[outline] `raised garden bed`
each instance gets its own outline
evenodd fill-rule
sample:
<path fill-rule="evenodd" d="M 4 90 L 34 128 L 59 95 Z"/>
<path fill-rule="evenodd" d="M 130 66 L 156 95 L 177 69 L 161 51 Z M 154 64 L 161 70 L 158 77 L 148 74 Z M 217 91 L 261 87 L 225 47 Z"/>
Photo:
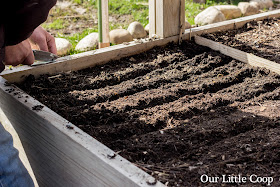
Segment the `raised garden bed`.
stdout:
<path fill-rule="evenodd" d="M 280 63 L 280 18 L 271 18 L 267 19 L 258 21 L 253 21 L 246 24 L 241 28 L 227 31 L 220 32 L 204 35 L 204 37 L 231 47 L 241 50 L 245 52 L 254 54 L 255 55 L 275 62 Z"/>
<path fill-rule="evenodd" d="M 63 73 L 56 75 L 43 75 L 36 79 L 31 75 L 24 83 L 18 86 L 44 104 L 72 123 L 145 171 L 159 179 L 163 183 L 169 186 L 197 186 L 201 184 L 200 178 L 203 173 L 209 176 L 236 175 L 249 176 L 253 174 L 278 178 L 280 169 L 279 154 L 280 141 L 276 137 L 280 134 L 279 115 L 276 108 L 280 106 L 279 95 L 280 76 L 265 69 L 253 67 L 191 42 L 185 42 L 180 46 L 170 44 L 164 48 L 159 47 L 138 55 L 111 62 L 105 65 L 74 72 Z M 280 185 L 279 181 L 272 183 Z M 275 116 L 264 115 L 268 113 Z"/>
<path fill-rule="evenodd" d="M 38 67 L 28 67 L 24 66 L 4 72 L 0 78 L 0 91 L 1 123 L 5 125 L 9 123 L 14 126 L 21 139 L 39 184 L 45 186 L 124 186 L 163 186 L 163 183 L 168 185 L 191 186 L 199 184 L 199 177 L 204 174 L 219 176 L 223 174 L 236 175 L 241 174 L 245 176 L 255 174 L 274 177 L 274 185 L 279 186 L 279 111 L 279 67 L 267 60 L 247 54 L 209 40 L 195 37 L 196 43 L 209 46 L 224 53 L 231 52 L 231 56 L 241 60 L 241 62 L 204 47 L 188 42 L 181 47 L 170 45 L 166 48 L 151 49 L 155 46 L 163 46 L 170 42 L 178 42 L 179 35 L 164 39 L 147 41 L 143 40 L 123 45 L 116 46 L 62 58 L 54 63 Z M 185 41 L 193 36 L 241 27 L 249 21 L 280 16 L 280 10 L 187 30 L 182 37 Z M 30 82 L 22 87 L 31 87 L 33 91 L 42 93 L 41 103 L 10 83 L 20 83 L 27 78 Z M 47 89 L 52 96 L 63 94 L 61 98 L 46 99 Z M 51 73 L 34 81 L 30 73 L 37 78 L 47 72 Z M 54 107 L 60 114 L 55 113 L 45 105 Z M 106 144 L 109 148 L 87 134 L 84 131 Z M 262 68 L 251 67 L 247 63 L 260 67 L 265 67 L 273 71 Z M 164 183 L 156 182 L 150 173 Z M 130 57 L 150 49 L 152 51 Z M 111 58 L 116 61 L 105 65 Z M 86 68 L 104 64 L 91 69 L 81 70 Z M 64 89 L 58 90 L 50 85 L 59 87 Z M 65 119 L 61 115 L 72 121 L 75 125 Z M 130 56 L 120 61 L 115 60 Z M 71 79 L 71 84 L 64 82 Z M 67 107 L 70 113 L 64 112 Z M 123 157 L 135 163 L 134 165 Z M 61 107 L 55 106 L 62 103 Z"/>

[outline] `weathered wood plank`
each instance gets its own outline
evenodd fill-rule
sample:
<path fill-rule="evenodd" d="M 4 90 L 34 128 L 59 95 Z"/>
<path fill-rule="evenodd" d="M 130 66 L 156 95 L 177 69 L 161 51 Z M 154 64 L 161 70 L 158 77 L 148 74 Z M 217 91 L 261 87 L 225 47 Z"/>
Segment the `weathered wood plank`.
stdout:
<path fill-rule="evenodd" d="M 2 72 L 1 75 L 10 82 L 20 82 L 24 80 L 28 75 L 33 74 L 35 77 L 45 73 L 54 74 L 61 72 L 73 71 L 104 64 L 111 60 L 115 60 L 119 59 L 123 57 L 129 56 L 143 52 L 148 50 L 156 46 L 160 46 L 168 44 L 170 42 L 177 42 L 179 37 L 175 36 L 171 37 L 161 40 L 156 40 L 152 41 L 146 40 L 142 40 L 142 43 L 131 42 L 129 45 L 122 44 L 87 52 L 83 53 L 60 58 L 54 63 L 38 66 L 31 67 L 29 66 L 23 66 Z"/>
<path fill-rule="evenodd" d="M 221 44 L 216 42 L 199 36 L 195 36 L 195 42 L 200 45 L 206 46 L 214 50 L 221 52 L 221 53 L 226 55 L 243 62 L 248 63 L 253 66 L 258 67 L 263 67 L 268 69 L 279 74 L 280 74 L 280 64 L 257 56 L 252 54 L 247 53 L 243 51 Z"/>
<path fill-rule="evenodd" d="M 120 58 L 137 54 L 141 53 L 150 49 L 156 46 L 161 46 L 165 45 L 170 42 L 178 42 L 180 36 L 174 36 L 163 39 L 155 40 L 156 41 L 143 40 L 139 43 L 132 42 L 127 45 L 123 44 L 93 51 L 91 51 L 75 55 L 64 57 L 57 60 L 57 62 L 40 66 L 33 67 L 25 66 L 18 67 L 11 70 L 7 70 L 1 73 L 2 76 L 10 82 L 20 82 L 24 80 L 26 76 L 32 74 L 38 76 L 45 73 L 54 74 L 61 72 L 71 71 L 83 69 L 88 67 L 92 67 L 98 65 L 104 64 L 111 60 L 121 59 Z M 280 17 L 280 10 L 276 10 L 270 12 L 244 17 L 217 23 L 200 27 L 185 30 L 185 34 L 182 35 L 183 40 L 189 40 L 191 36 L 199 35 L 207 33 L 210 33 L 232 29 L 238 26 L 242 26 L 246 23 L 250 21 L 255 20 L 265 19 L 271 17 Z M 151 6 L 152 1 L 148 2 Z"/>
<path fill-rule="evenodd" d="M 199 27 L 193 28 L 192 31 L 192 36 L 205 34 L 210 33 L 218 32 L 220 31 L 224 31 L 232 29 L 239 28 L 243 26 L 247 23 L 254 20 L 258 21 L 259 20 L 263 20 L 268 18 L 279 17 L 280 17 L 280 11 L 279 9 L 277 10 L 271 11 L 259 14 L 243 17 L 225 21 L 207 25 Z"/>
<path fill-rule="evenodd" d="M 114 152 L 93 138 L 88 135 L 78 128 L 45 106 L 39 111 L 32 110 L 32 106 L 43 105 L 13 85 L 9 86 L 5 85 L 6 80 L 0 76 L 0 106 L 8 120 L 14 127 L 19 134 L 39 184 L 42 186 L 98 186 L 124 186 L 128 187 L 135 186 L 151 186 L 145 182 L 151 177 L 146 173 L 135 166 L 119 155 L 114 156 Z M 152 186 L 160 187 L 164 185 L 159 182 Z"/>
<path fill-rule="evenodd" d="M 185 19 L 185 0 L 150 0 L 150 16 L 150 26 L 149 24 L 150 30 L 150 37 L 154 34 L 162 38 L 164 38 L 172 36 L 179 35 L 181 27 L 180 27 L 182 18 L 184 21 Z"/>
<path fill-rule="evenodd" d="M 156 0 L 149 0 L 149 36 L 151 39 L 156 32 Z"/>
<path fill-rule="evenodd" d="M 38 187 L 38 184 L 31 166 L 29 162 L 28 158 L 23 147 L 20 139 L 17 133 L 12 125 L 5 115 L 1 108 L 0 109 L 0 121 L 2 125 L 3 125 L 7 132 L 8 131 L 10 133 L 13 138 L 13 144 L 15 148 L 19 151 L 19 157 L 30 175 L 34 183 L 35 187 Z"/>
<path fill-rule="evenodd" d="M 83 132 L 79 129 L 46 107 L 37 112 L 30 109 L 35 105 L 41 104 L 29 96 L 29 98 L 25 98 L 26 94 L 16 88 L 5 85 L 5 79 L 0 77 L 0 106 L 6 118 L 7 122 L 13 125 L 20 136 L 38 181 L 40 185 L 45 186 L 145 186 L 149 186 L 145 181 L 150 176 L 118 155 L 112 160 L 106 155 L 115 154 L 108 148 Z M 78 70 L 105 63 L 109 61 L 136 54 L 143 52 L 157 46 L 165 45 L 170 42 L 178 42 L 179 36 L 174 36 L 169 38 L 152 41 L 148 41 L 142 40 L 143 43 L 131 43 L 128 45 L 120 45 L 98 50 L 61 58 L 56 63 L 33 67 L 24 66 L 3 72 L 2 76 L 6 78 L 11 82 L 21 82 L 27 75 L 32 74 L 38 76 L 45 73 L 55 74 L 61 72 Z M 186 40 L 190 38 L 190 34 L 195 35 L 231 29 L 242 26 L 249 21 L 264 19 L 270 17 L 280 17 L 280 10 L 275 10 L 270 12 L 218 23 L 201 27 L 186 30 L 183 39 Z M 279 73 L 279 65 L 277 66 L 271 62 L 252 55 L 245 55 L 230 49 L 232 56 L 256 66 L 265 67 Z M 18 94 L 16 96 L 4 90 L 12 88 L 23 96 L 22 98 L 17 98 Z M 213 47 L 226 53 L 229 49 L 222 47 Z M 70 125 L 73 129 L 66 128 L 66 125 Z M 163 186 L 160 182 L 156 186 Z M 1 121 L 4 116 L 0 116 Z"/>
<path fill-rule="evenodd" d="M 102 0 L 101 8 L 102 12 L 102 37 L 103 41 L 101 42 L 99 42 L 99 48 L 109 47 L 110 46 L 109 29 L 109 13 L 108 4 L 108 0 Z"/>

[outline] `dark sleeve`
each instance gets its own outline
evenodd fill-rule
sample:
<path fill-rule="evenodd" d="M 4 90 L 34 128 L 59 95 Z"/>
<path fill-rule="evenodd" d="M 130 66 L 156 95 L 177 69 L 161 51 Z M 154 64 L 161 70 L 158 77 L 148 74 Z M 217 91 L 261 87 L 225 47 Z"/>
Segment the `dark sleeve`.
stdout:
<path fill-rule="evenodd" d="M 47 19 L 48 14 L 50 10 L 55 4 L 57 0 L 17 0 L 13 1 L 9 0 L 8 1 L 13 3 L 6 3 L 5 9 L 7 8 L 4 12 L 8 13 L 4 16 L 3 22 L 5 38 L 5 45 L 15 45 L 28 38 L 37 27 Z"/>
<path fill-rule="evenodd" d="M 2 72 L 5 68 L 4 64 L 2 62 L 4 59 L 4 55 L 5 51 L 3 50 L 5 50 L 4 45 L 4 28 L 2 24 L 0 22 L 0 72 Z"/>
<path fill-rule="evenodd" d="M 5 51 L 4 42 L 5 38 L 4 33 L 4 27 L 1 23 L 0 21 L 0 74 L 5 68 L 5 64 L 4 66 L 3 62 L 5 55 Z"/>

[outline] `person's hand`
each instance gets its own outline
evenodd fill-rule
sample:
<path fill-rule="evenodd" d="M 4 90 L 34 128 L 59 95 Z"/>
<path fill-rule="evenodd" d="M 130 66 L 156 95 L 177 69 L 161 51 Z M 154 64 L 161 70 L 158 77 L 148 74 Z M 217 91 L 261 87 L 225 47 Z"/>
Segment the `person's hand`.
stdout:
<path fill-rule="evenodd" d="M 5 56 L 4 61 L 5 65 L 11 65 L 16 66 L 20 64 L 30 65 L 34 63 L 34 55 L 29 42 L 28 40 L 24 40 L 24 41 L 16 45 L 10 46 L 6 46 L 5 49 Z"/>
<path fill-rule="evenodd" d="M 29 42 L 30 41 L 32 46 L 38 46 L 38 50 L 39 49 L 43 51 L 47 51 L 52 53 L 57 54 L 57 50 L 55 42 L 55 38 L 51 35 L 44 29 L 40 26 L 36 28 L 33 33 L 29 38 Z"/>

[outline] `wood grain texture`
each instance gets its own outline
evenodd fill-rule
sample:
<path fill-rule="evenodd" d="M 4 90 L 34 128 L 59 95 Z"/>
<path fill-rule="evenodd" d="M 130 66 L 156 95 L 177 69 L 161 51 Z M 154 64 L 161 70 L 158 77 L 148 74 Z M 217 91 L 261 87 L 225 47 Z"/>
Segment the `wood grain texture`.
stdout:
<path fill-rule="evenodd" d="M 214 50 L 221 52 L 221 53 L 231 57 L 238 60 L 249 64 L 256 67 L 263 67 L 268 69 L 276 73 L 280 74 L 280 64 L 257 56 L 252 54 L 247 53 L 243 51 L 221 44 L 216 42 L 199 36 L 195 36 L 195 42 L 200 45 L 206 46 Z"/>
<path fill-rule="evenodd" d="M 15 148 L 19 151 L 19 157 L 25 167 L 26 168 L 34 183 L 35 187 L 38 187 L 38 184 L 35 176 L 31 166 L 29 162 L 28 158 L 23 147 L 20 139 L 17 133 L 12 125 L 0 107 L 0 121 L 3 126 L 7 132 L 8 131 L 10 133 L 13 139 L 13 144 Z"/>
<path fill-rule="evenodd" d="M 167 12 L 164 12 L 164 5 L 166 1 L 164 0 L 156 0 L 156 12 L 155 10 L 156 14 L 155 16 L 156 18 L 156 26 L 155 24 L 156 30 L 155 28 L 156 32 L 155 34 L 160 37 L 163 38 L 165 38 L 164 31 L 165 27 L 164 26 L 165 21 L 164 16 L 168 17 L 167 16 L 171 13 L 167 14 Z M 167 0 L 169 1 L 171 0 Z M 176 1 L 178 0 L 174 0 Z"/>
<path fill-rule="evenodd" d="M 99 43 L 99 48 L 101 48 L 110 47 L 110 43 Z"/>
<path fill-rule="evenodd" d="M 5 80 L 0 76 L 0 106 L 8 123 L 12 124 L 18 133 L 21 139 L 37 179 L 41 186 L 147 186 L 146 182 L 147 174 L 119 156 L 117 156 L 113 159 L 109 159 L 107 155 L 114 154 L 111 150 L 83 132 L 79 129 L 46 107 L 37 112 L 30 109 L 40 103 L 31 97 L 25 98 L 27 95 L 15 87 L 5 86 Z M 141 53 L 154 47 L 165 45 L 170 42 L 178 42 L 179 35 L 163 39 L 151 41 L 142 40 L 142 43 L 131 42 L 128 46 L 124 44 L 61 58 L 55 63 L 34 67 L 24 66 L 4 71 L 1 75 L 11 82 L 21 82 L 27 76 L 31 74 L 38 76 L 45 73 L 55 74 L 61 72 L 78 70 L 106 63 L 123 57 Z M 185 34 L 182 36 L 184 40 L 190 39 L 190 35 L 196 35 L 230 29 L 243 25 L 249 21 L 256 19 L 264 19 L 270 17 L 280 17 L 280 10 L 275 10 L 270 12 L 236 19 L 196 28 L 186 30 Z M 228 48 L 214 45 L 213 49 L 220 50 L 225 53 L 230 53 L 234 57 L 260 67 L 265 67 L 279 73 L 279 65 L 276 65 L 271 62 L 249 54 L 245 55 L 237 51 L 228 49 Z M 24 97 L 19 98 L 6 90 L 11 88 Z M 70 125 L 73 129 L 66 128 L 66 125 Z M 3 121 L 4 117 L 0 115 L 0 120 Z M 196 36 L 196 41 L 201 44 L 198 38 Z M 156 186 L 163 186 L 160 182 Z M 212 42 L 206 45 L 212 45 Z"/>
<path fill-rule="evenodd" d="M 143 40 L 137 43 L 131 42 L 127 45 L 122 44 L 105 48 L 78 54 L 60 58 L 54 63 L 35 67 L 23 66 L 15 68 L 12 70 L 6 70 L 0 74 L 10 82 L 20 82 L 25 79 L 25 77 L 31 74 L 38 76 L 47 72 L 51 74 L 55 74 L 61 72 L 71 71 L 83 69 L 88 67 L 92 67 L 98 65 L 104 64 L 112 60 L 116 60 L 128 56 L 141 53 L 150 49 L 156 46 L 161 46 L 165 45 L 170 42 L 178 42 L 178 35 L 163 39 L 155 40 Z M 183 40 L 189 40 L 190 36 L 201 35 L 206 33 L 210 33 L 232 29 L 238 26 L 244 25 L 246 23 L 253 20 L 258 20 L 265 19 L 269 17 L 280 17 L 280 10 L 275 10 L 269 12 L 235 19 L 204 26 L 194 28 L 185 30 L 185 34 L 182 35 Z M 152 0 L 148 2 L 152 6 L 154 1 Z"/>
<path fill-rule="evenodd" d="M 146 183 L 147 179 L 151 177 L 146 173 L 135 166 L 119 155 L 114 156 L 114 152 L 76 127 L 72 124 L 45 106 L 39 111 L 32 110 L 32 106 L 43 105 L 14 86 L 9 86 L 5 85 L 6 80 L 0 76 L 0 106 L 10 123 L 13 125 L 20 137 L 34 171 L 36 177 L 40 186 L 80 186 L 108 186 L 112 187 L 119 186 L 127 187 L 136 186 L 151 186 Z M 152 186 L 160 187 L 164 185 L 159 182 Z M 12 93 L 8 93 L 7 89 L 13 89 Z M 16 91 L 17 95 L 13 95 Z M 23 97 L 18 98 L 19 95 Z"/>
<path fill-rule="evenodd" d="M 177 42 L 179 37 L 175 36 L 162 40 L 142 40 L 142 42 L 132 42 L 127 45 L 123 44 L 118 45 L 109 47 L 87 52 L 69 56 L 60 58 L 56 60 L 56 62 L 39 66 L 29 67 L 31 66 L 23 66 L 2 72 L 1 75 L 10 82 L 14 83 L 15 82 L 20 82 L 24 80 L 27 76 L 31 74 L 37 77 L 42 74 L 48 73 L 51 74 L 56 74 L 62 72 L 73 71 L 104 64 L 111 60 L 115 60 L 119 59 L 123 57 L 129 56 L 143 52 L 148 50 L 156 46 L 162 46 L 167 44 L 170 42 Z"/>
<path fill-rule="evenodd" d="M 108 0 L 102 0 L 102 6 L 101 4 L 102 8 L 102 34 L 103 42 L 101 43 L 99 43 L 99 48 L 109 47 L 110 46 L 109 29 L 109 13 L 108 4 Z"/>
<path fill-rule="evenodd" d="M 149 37 L 152 38 L 155 33 L 156 35 L 156 0 L 149 0 Z"/>
<path fill-rule="evenodd" d="M 182 24 L 182 20 L 186 21 L 185 20 L 185 0 L 150 0 L 149 3 L 149 18 L 150 22 L 149 26 L 150 30 L 150 37 L 151 37 L 155 34 L 160 37 L 162 38 L 166 38 L 172 36 L 179 35 L 181 27 L 179 26 Z"/>

